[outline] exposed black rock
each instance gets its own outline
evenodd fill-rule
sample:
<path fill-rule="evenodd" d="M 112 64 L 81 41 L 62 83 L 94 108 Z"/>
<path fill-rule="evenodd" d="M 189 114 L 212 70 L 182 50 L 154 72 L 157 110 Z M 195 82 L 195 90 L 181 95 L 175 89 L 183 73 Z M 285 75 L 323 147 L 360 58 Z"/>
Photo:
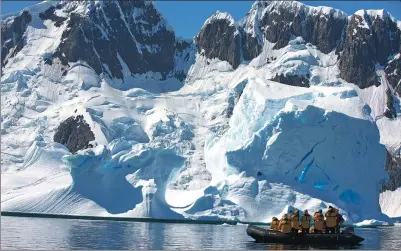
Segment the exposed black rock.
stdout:
<path fill-rule="evenodd" d="M 280 83 L 293 86 L 306 87 L 310 87 L 309 82 L 308 76 L 296 75 L 287 75 L 279 74 L 281 75 L 276 75 L 272 80 Z"/>
<path fill-rule="evenodd" d="M 56 7 L 54 6 L 41 13 L 39 13 L 39 17 L 43 20 L 49 20 L 53 21 L 55 26 L 58 27 L 59 27 L 68 19 L 65 17 L 61 17 L 56 15 L 55 13 L 56 9 L 61 9 L 61 5 L 57 5 Z"/>
<path fill-rule="evenodd" d="M 301 36 L 307 42 L 314 44 L 321 52 L 328 53 L 335 49 L 341 40 L 342 33 L 347 23 L 347 18 L 337 17 L 334 10 L 329 13 L 322 13 L 314 11 L 311 11 L 310 7 L 301 4 L 289 7 L 292 2 L 285 2 L 289 4 L 273 3 L 269 12 L 267 10 L 262 18 L 260 26 L 266 39 L 271 42 L 276 44 L 274 49 L 278 49 L 288 45 L 289 40 L 295 36 Z"/>
<path fill-rule="evenodd" d="M 346 33 L 346 37 L 343 50 L 341 54 L 339 62 L 340 76 L 347 81 L 354 83 L 361 88 L 366 88 L 374 85 L 378 86 L 379 84 L 376 78 L 375 69 L 375 40 L 370 29 L 365 29 L 358 26 L 363 20 L 359 15 L 353 15 L 349 23 Z"/>
<path fill-rule="evenodd" d="M 237 30 L 228 20 L 223 19 L 215 20 L 206 25 L 198 35 L 196 39 L 198 46 L 198 53 L 203 51 L 207 58 L 216 58 L 230 62 L 234 68 L 241 62 L 237 61 L 238 56 L 237 44 L 234 34 L 239 34 L 243 59 L 248 61 L 258 56 L 262 50 L 262 42 L 257 34 L 263 34 L 264 38 L 270 42 L 275 43 L 274 49 L 278 49 L 288 45 L 289 41 L 295 37 L 300 36 L 307 42 L 311 43 L 324 53 L 328 53 L 335 50 L 339 57 L 340 76 L 347 81 L 354 83 L 362 88 L 381 84 L 376 80 L 375 64 L 387 65 L 388 57 L 401 50 L 401 35 L 396 23 L 385 13 L 381 16 L 370 17 L 367 13 L 363 18 L 358 15 L 353 15 L 349 23 L 345 13 L 333 9 L 325 12 L 299 3 L 287 2 L 274 2 L 257 2 L 246 18 L 246 22 L 242 22 Z M 283 79 L 287 84 L 307 86 L 309 81 L 303 79 L 287 81 Z M 399 92 L 398 81 L 400 73 L 389 77 L 392 85 L 397 87 L 397 94 Z M 396 60 L 391 67 L 387 68 L 385 72 L 395 71 L 400 68 Z M 255 18 L 256 13 L 264 13 L 260 19 Z M 269 11 L 258 12 L 261 8 Z M 277 76 L 276 80 L 284 77 Z M 251 31 L 255 34 L 246 33 Z"/>
<path fill-rule="evenodd" d="M 98 56 L 96 55 L 94 45 L 95 41 L 98 41 L 96 37 L 101 35 L 99 30 L 99 34 L 96 34 L 96 31 L 91 29 L 90 20 L 75 13 L 71 13 L 67 28 L 62 35 L 61 42 L 59 46 L 54 54 L 52 59 L 58 57 L 63 65 L 68 65 L 68 62 L 76 62 L 81 60 L 87 63 L 98 74 L 102 73 L 102 64 Z M 115 65 L 111 66 L 111 70 L 118 68 L 122 68 L 118 60 L 114 60 Z M 110 54 L 114 51 L 110 47 Z M 106 59 L 112 60 L 111 56 Z M 117 76 L 122 78 L 122 74 Z M 101 50 L 99 55 L 102 55 Z"/>
<path fill-rule="evenodd" d="M 398 57 L 390 62 L 385 69 L 385 73 L 387 74 L 387 79 L 390 84 L 394 89 L 395 92 L 400 96 L 401 96 L 401 57 Z"/>
<path fill-rule="evenodd" d="M 388 190 L 394 191 L 395 190 L 400 187 L 401 187 L 401 155 L 399 154 L 394 154 L 392 155 L 387 149 L 387 158 L 385 170 L 389 173 L 390 178 L 388 182 L 387 183 L 383 185 L 382 189 L 383 191 Z"/>
<path fill-rule="evenodd" d="M 297 2 L 257 1 L 246 17 L 247 21 L 234 25 L 230 18 L 212 18 L 201 30 L 195 38 L 197 50 L 209 59 L 216 58 L 230 63 L 235 70 L 241 62 L 241 57 L 248 62 L 262 53 L 263 37 L 271 42 L 276 43 L 274 49 L 282 48 L 288 44 L 289 40 L 301 35 L 306 43 L 311 43 L 324 53 L 329 53 L 335 49 L 339 57 L 340 76 L 347 81 L 354 83 L 363 88 L 379 84 L 376 79 L 375 70 L 376 63 L 386 66 L 389 81 L 399 95 L 401 91 L 400 78 L 400 58 L 389 62 L 387 58 L 401 51 L 401 33 L 394 21 L 387 15 L 373 17 L 365 13 L 364 17 L 353 15 L 349 22 L 344 13 L 333 9 L 323 11 Z M 57 27 L 68 21 L 68 28 L 64 31 L 60 44 L 54 54 L 44 60 L 51 65 L 57 57 L 64 65 L 63 76 L 67 73 L 67 65 L 72 62 L 83 61 L 98 74 L 104 74 L 112 78 L 122 79 L 123 84 L 119 88 L 124 89 L 124 76 L 149 72 L 161 73 L 161 79 L 172 77 L 185 81 L 187 70 L 176 68 L 177 56 L 180 63 L 189 63 L 193 53 L 185 50 L 194 44 L 184 40 L 176 40 L 174 33 L 167 25 L 163 18 L 151 2 L 139 0 L 122 0 L 118 1 L 105 1 L 70 4 L 66 1 L 56 6 L 51 7 L 38 15 L 44 20 L 52 20 Z M 25 11 L 19 16 L 2 23 L 2 67 L 7 63 L 7 58 L 11 57 L 21 50 L 24 44 L 24 33 L 27 25 L 32 19 L 29 12 Z M 295 79 L 291 76 L 276 76 L 276 80 L 282 78 L 285 83 L 300 86 L 308 86 L 309 82 L 306 77 Z M 57 16 L 56 9 L 68 13 L 68 18 Z M 84 14 L 74 8 L 82 9 L 82 4 L 89 10 Z M 132 87 L 127 84 L 126 88 Z"/>
<path fill-rule="evenodd" d="M 252 35 L 248 33 L 242 32 L 242 37 L 241 41 L 242 43 L 242 47 L 243 59 L 247 61 L 251 60 L 259 55 L 262 51 L 262 46 L 258 41 L 257 37 L 253 36 Z"/>
<path fill-rule="evenodd" d="M 14 18 L 10 20 L 2 20 L 1 27 L 1 44 L 2 48 L 1 55 L 1 61 L 2 69 L 6 65 L 9 57 L 13 57 L 15 55 L 23 48 L 24 44 L 24 34 L 26 30 L 27 26 L 32 20 L 32 16 L 28 11 L 24 11 L 21 15 Z"/>
<path fill-rule="evenodd" d="M 231 24 L 229 20 L 223 19 L 217 19 L 213 20 L 204 26 L 195 38 L 199 54 L 200 53 L 204 53 L 204 56 L 210 59 L 217 58 L 223 61 L 227 61 L 235 70 L 240 63 L 240 36 L 238 31 L 235 26 Z"/>
<path fill-rule="evenodd" d="M 378 86 L 380 83 L 376 80 L 375 65 L 378 61 L 382 66 L 387 64 L 387 58 L 398 51 L 400 43 L 399 32 L 395 24 L 390 18 L 386 16 L 382 18 L 377 16 L 373 18 L 366 13 L 364 17 L 354 14 L 351 18 L 346 31 L 345 40 L 343 44 L 339 62 L 340 76 L 347 81 L 354 83 L 361 88 L 366 88 L 374 85 Z"/>
<path fill-rule="evenodd" d="M 206 25 L 197 36 L 196 41 L 198 45 L 198 52 L 205 51 L 206 58 L 218 58 L 229 62 L 235 68 L 239 64 L 238 60 L 240 56 L 237 48 L 239 44 L 235 35 L 237 33 L 240 38 L 242 55 L 244 60 L 249 61 L 261 54 L 263 42 L 256 34 L 262 34 L 269 42 L 276 43 L 273 49 L 279 49 L 285 47 L 291 39 L 297 36 L 302 36 L 306 42 L 312 43 L 320 50 L 325 53 L 329 53 L 339 46 L 343 33 L 347 24 L 347 19 L 345 13 L 333 10 L 328 13 L 324 13 L 320 12 L 300 3 L 295 3 L 292 7 L 290 2 L 285 2 L 281 3 L 272 1 L 271 3 L 257 2 L 255 6 L 248 14 L 246 22 L 242 23 L 237 30 L 228 20 L 223 19 L 215 20 Z M 264 13 L 260 21 L 252 16 L 261 9 L 268 8 Z M 253 30 L 255 34 L 248 33 L 246 28 Z M 226 48 L 222 48 L 222 44 L 226 44 Z M 227 49 L 231 46 L 231 50 Z"/>
<path fill-rule="evenodd" d="M 95 137 L 89 126 L 84 119 L 83 115 L 79 115 L 75 117 L 74 116 L 70 117 L 61 123 L 57 129 L 55 134 L 53 138 L 54 141 L 64 145 L 69 149 L 71 153 L 75 153 L 80 150 L 92 147 L 88 142 L 95 140 Z"/>
<path fill-rule="evenodd" d="M 182 52 L 186 49 L 191 46 L 191 43 L 187 41 L 183 40 L 177 40 L 175 44 L 175 47 L 178 52 Z"/>
<path fill-rule="evenodd" d="M 160 73 L 164 77 L 174 68 L 175 38 L 174 32 L 165 27 L 163 18 L 157 11 L 152 4 L 144 1 L 133 1 L 123 0 L 119 1 L 107 1 L 100 3 L 92 3 L 89 14 L 85 16 L 75 13 L 71 13 L 67 28 L 62 35 L 62 41 L 52 58 L 59 58 L 65 66 L 70 62 L 85 61 L 98 74 L 103 73 L 119 79 L 123 79 L 124 75 L 135 74 L 139 74 L 151 71 Z M 123 72 L 122 62 L 126 64 L 129 69 Z"/>
<path fill-rule="evenodd" d="M 263 32 L 265 37 L 269 42 L 276 43 L 273 49 L 278 49 L 282 48 L 286 46 L 290 40 L 291 36 L 291 23 L 286 21 L 294 18 L 294 14 L 290 11 L 283 11 L 283 17 L 278 13 L 266 13 L 261 22 L 261 28 Z M 277 20 L 276 22 L 276 18 L 278 18 Z"/>
<path fill-rule="evenodd" d="M 397 27 L 397 23 L 390 19 L 390 17 L 385 15 L 383 18 L 377 16 L 374 18 L 370 17 L 371 22 L 372 22 L 371 26 L 373 36 L 375 40 L 375 51 L 376 61 L 382 65 L 387 65 L 388 61 L 388 57 L 397 52 L 401 52 L 401 31 Z"/>
<path fill-rule="evenodd" d="M 186 74 L 184 71 L 178 71 L 174 73 L 174 77 L 178 79 L 179 81 L 183 81 L 185 80 L 187 75 Z"/>
<path fill-rule="evenodd" d="M 396 118 L 397 116 L 397 114 L 395 106 L 396 105 L 394 97 L 393 97 L 390 89 L 387 89 L 386 92 L 386 109 L 384 113 L 384 117 L 385 116 L 388 118 Z"/>

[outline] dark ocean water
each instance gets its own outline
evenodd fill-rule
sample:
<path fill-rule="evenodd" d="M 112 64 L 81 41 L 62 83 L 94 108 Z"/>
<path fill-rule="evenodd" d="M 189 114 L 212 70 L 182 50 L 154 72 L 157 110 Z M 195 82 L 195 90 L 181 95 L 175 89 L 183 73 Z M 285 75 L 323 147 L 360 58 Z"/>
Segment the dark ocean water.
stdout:
<path fill-rule="evenodd" d="M 267 244 L 255 243 L 252 238 L 246 235 L 246 225 L 229 226 L 221 225 L 181 224 L 157 223 L 147 223 L 81 220 L 71 219 L 56 219 L 9 217 L 1 217 L 1 249 L 108 249 L 112 250 L 125 249 L 226 249 L 234 250 L 253 249 L 259 250 L 276 249 L 401 249 L 401 226 L 366 229 L 356 229 L 356 233 L 366 239 L 361 246 L 348 247 L 334 246 L 318 246 Z"/>

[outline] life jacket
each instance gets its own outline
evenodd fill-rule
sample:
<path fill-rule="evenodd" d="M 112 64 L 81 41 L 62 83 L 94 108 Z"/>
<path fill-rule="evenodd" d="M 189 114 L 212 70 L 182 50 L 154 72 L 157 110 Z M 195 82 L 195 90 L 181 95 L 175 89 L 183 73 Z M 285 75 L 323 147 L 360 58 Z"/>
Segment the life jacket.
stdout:
<path fill-rule="evenodd" d="M 300 229 L 299 224 L 300 226 L 299 221 L 299 211 L 297 210 L 295 210 L 293 215 L 291 215 L 291 227 L 295 229 Z"/>
<path fill-rule="evenodd" d="M 273 218 L 272 222 L 270 226 L 271 229 L 277 231 L 279 230 L 279 225 L 280 221 L 276 218 Z"/>
<path fill-rule="evenodd" d="M 314 222 L 314 228 L 317 230 L 322 231 L 324 228 L 324 218 L 322 214 L 317 212 L 313 214 Z"/>
<path fill-rule="evenodd" d="M 283 232 L 284 233 L 289 233 L 291 230 L 291 226 L 290 221 L 286 218 L 282 219 L 281 218 L 279 225 L 279 231 Z"/>
<path fill-rule="evenodd" d="M 337 210 L 333 208 L 333 210 L 329 211 L 329 210 L 325 213 L 326 221 L 326 226 L 329 227 L 335 227 L 337 224 L 338 212 Z"/>
<path fill-rule="evenodd" d="M 310 227 L 310 220 L 311 218 L 309 214 L 307 215 L 302 215 L 301 220 L 301 228 L 304 228 L 305 229 Z"/>

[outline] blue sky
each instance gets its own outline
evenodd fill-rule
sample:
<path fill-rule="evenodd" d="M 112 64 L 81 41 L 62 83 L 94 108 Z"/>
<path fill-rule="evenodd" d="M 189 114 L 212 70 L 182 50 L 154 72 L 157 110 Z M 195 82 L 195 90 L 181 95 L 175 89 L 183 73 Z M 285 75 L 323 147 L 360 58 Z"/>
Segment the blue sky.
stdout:
<path fill-rule="evenodd" d="M 236 21 L 244 17 L 252 5 L 253 1 L 156 1 L 156 5 L 163 15 L 174 29 L 177 35 L 187 38 L 190 38 L 197 34 L 206 19 L 218 10 L 224 12 L 228 12 L 233 16 Z M 302 1 L 309 5 L 316 6 L 329 6 L 343 10 L 349 15 L 360 9 L 384 9 L 390 12 L 396 19 L 401 20 L 401 1 L 317 1 Z M 21 10 L 25 7 L 32 5 L 41 1 L 2 1 L 1 5 L 2 9 L 2 14 Z"/>

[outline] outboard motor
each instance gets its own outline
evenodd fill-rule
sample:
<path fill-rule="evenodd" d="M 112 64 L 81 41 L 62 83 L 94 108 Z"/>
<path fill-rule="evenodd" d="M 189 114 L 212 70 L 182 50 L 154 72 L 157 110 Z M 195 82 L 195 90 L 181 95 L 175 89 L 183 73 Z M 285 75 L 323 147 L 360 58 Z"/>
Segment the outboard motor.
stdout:
<path fill-rule="evenodd" d="M 353 227 L 351 226 L 346 226 L 348 227 L 344 227 L 343 232 L 342 230 L 341 234 L 354 234 L 355 232 Z"/>

